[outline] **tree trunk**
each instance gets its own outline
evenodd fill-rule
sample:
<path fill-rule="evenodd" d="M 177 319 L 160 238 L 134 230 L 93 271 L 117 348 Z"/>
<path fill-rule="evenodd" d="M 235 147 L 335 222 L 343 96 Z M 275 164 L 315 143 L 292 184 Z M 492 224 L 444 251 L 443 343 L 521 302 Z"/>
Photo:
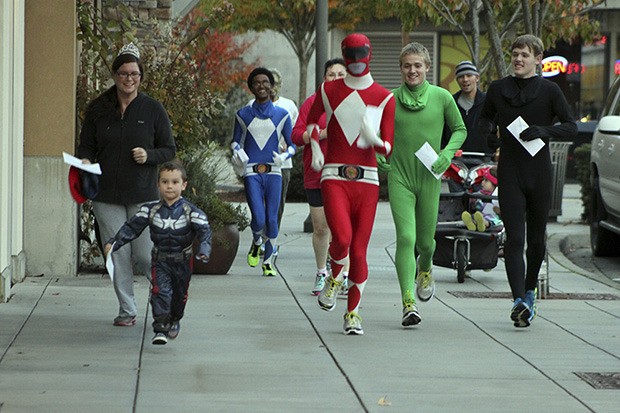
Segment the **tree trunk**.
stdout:
<path fill-rule="evenodd" d="M 299 70 L 300 75 L 299 78 L 299 84 L 298 106 L 299 108 L 306 98 L 307 82 L 307 76 L 309 59 L 305 56 L 298 56 Z"/>
<path fill-rule="evenodd" d="M 488 30 L 488 34 L 491 52 L 495 66 L 497 71 L 498 77 L 502 78 L 508 75 L 508 70 L 503 55 L 500 36 L 498 31 L 497 24 L 494 15 L 494 11 L 493 7 L 488 0 L 483 0 L 483 19 Z"/>

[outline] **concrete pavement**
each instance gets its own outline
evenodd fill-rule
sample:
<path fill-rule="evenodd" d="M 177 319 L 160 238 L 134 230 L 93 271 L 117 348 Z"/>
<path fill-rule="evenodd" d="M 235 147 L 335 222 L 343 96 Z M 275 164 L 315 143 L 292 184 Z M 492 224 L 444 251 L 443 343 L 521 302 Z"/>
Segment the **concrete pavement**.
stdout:
<path fill-rule="evenodd" d="M 302 223 L 308 212 L 306 204 L 287 204 L 280 241 L 281 249 L 276 264 L 280 276 L 266 279 L 244 262 L 250 231 L 244 231 L 237 260 L 227 276 L 194 276 L 180 336 L 165 346 L 151 346 L 150 314 L 147 306 L 148 284 L 141 276 L 135 279 L 136 295 L 141 313 L 136 327 L 124 328 L 111 326 L 117 304 L 108 276 L 88 274 L 73 278 L 53 277 L 29 278 L 14 287 L 12 300 L 0 306 L 0 412 L 135 412 L 158 411 L 191 412 L 365 412 L 618 412 L 620 390 L 596 389 L 578 376 L 583 373 L 616 373 L 615 384 L 620 370 L 620 292 L 616 282 L 577 267 L 561 253 L 560 245 L 566 238 L 577 239 L 587 233 L 587 226 L 577 224 L 580 211 L 578 189 L 566 186 L 562 217 L 548 226 L 551 294 L 582 294 L 582 299 L 548 299 L 539 301 L 539 316 L 528 329 L 514 329 L 509 318 L 509 289 L 502 262 L 490 272 L 473 271 L 463 284 L 456 283 L 456 270 L 434 267 L 437 289 L 435 299 L 418 305 L 423 321 L 418 327 L 407 329 L 400 327 L 401 307 L 399 290 L 392 259 L 395 250 L 393 225 L 388 203 L 380 203 L 368 255 L 370 275 L 361 306 L 365 336 L 344 336 L 341 331 L 346 300 L 340 299 L 333 313 L 320 310 L 310 292 L 315 276 L 310 234 L 302 233 Z M 474 298 L 478 293 L 501 298 Z"/>

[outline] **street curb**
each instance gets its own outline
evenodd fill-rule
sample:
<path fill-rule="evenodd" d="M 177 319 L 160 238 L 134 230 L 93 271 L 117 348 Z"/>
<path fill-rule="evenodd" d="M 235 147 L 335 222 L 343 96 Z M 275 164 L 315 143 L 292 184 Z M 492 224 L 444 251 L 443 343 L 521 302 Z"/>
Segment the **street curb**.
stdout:
<path fill-rule="evenodd" d="M 566 255 L 575 250 L 575 247 L 570 235 L 565 236 L 557 239 L 553 239 L 555 235 L 551 235 L 548 240 L 547 244 L 549 257 L 562 267 L 569 271 L 618 290 L 620 290 L 620 285 L 614 282 L 599 272 L 591 272 L 583 269 L 572 262 Z"/>

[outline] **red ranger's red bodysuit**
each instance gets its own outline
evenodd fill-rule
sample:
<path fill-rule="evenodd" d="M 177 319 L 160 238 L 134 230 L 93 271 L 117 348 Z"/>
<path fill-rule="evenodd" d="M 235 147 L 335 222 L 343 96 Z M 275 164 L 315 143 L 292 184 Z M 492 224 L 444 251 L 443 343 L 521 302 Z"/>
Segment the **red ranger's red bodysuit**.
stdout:
<path fill-rule="evenodd" d="M 323 83 L 308 116 L 307 121 L 313 155 L 312 167 L 319 171 L 322 167 L 321 187 L 326 217 L 332 236 L 332 241 L 329 249 L 333 278 L 337 281 L 342 281 L 342 267 L 350 259 L 348 304 L 347 313 L 357 312 L 368 274 L 366 255 L 377 206 L 379 191 L 379 184 L 375 152 L 389 156 L 393 141 L 395 102 L 391 92 L 374 82 L 369 72 L 369 64 L 371 56 L 371 46 L 367 37 L 361 34 L 351 34 L 342 41 L 342 51 L 349 76 L 331 82 Z M 328 149 L 324 158 L 319 146 L 318 120 L 325 111 L 327 118 Z M 328 311 L 334 308 L 323 304 L 319 295 L 319 305 Z"/>

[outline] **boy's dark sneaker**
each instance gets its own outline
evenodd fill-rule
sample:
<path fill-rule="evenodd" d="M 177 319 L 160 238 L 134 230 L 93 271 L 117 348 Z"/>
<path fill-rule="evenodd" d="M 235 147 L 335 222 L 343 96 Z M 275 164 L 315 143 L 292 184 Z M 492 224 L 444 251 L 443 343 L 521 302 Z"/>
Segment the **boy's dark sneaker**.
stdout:
<path fill-rule="evenodd" d="M 174 340 L 178 335 L 180 331 L 180 321 L 177 321 L 173 323 L 168 332 L 168 338 L 171 338 L 169 339 Z"/>
<path fill-rule="evenodd" d="M 514 326 L 520 328 L 527 327 L 530 325 L 531 317 L 531 311 L 526 302 L 521 299 L 522 298 L 517 298 L 514 302 L 511 311 L 510 317 L 514 324 Z"/>
<path fill-rule="evenodd" d="M 136 319 L 137 318 L 128 316 L 124 317 L 118 316 L 114 319 L 113 325 L 116 326 L 122 326 L 126 327 L 135 325 L 136 323 Z"/>
<path fill-rule="evenodd" d="M 152 339 L 152 344 L 155 345 L 163 345 L 167 344 L 168 340 L 165 333 L 159 332 L 157 334 L 156 332 L 154 336 Z"/>

